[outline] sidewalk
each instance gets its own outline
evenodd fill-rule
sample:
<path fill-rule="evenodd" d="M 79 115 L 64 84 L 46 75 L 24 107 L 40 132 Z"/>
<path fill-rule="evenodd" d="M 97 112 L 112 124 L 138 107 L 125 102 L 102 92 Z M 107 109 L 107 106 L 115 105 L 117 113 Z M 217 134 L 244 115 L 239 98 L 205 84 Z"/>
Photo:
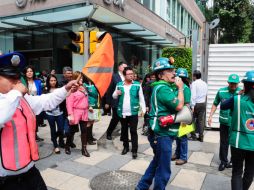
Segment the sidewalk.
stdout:
<path fill-rule="evenodd" d="M 123 170 L 137 173 L 142 175 L 150 162 L 153 154 L 146 137 L 141 135 L 141 127 L 138 131 L 139 137 L 139 143 L 138 158 L 134 161 L 130 152 L 126 155 L 121 155 L 122 146 L 122 142 L 120 142 L 119 129 L 114 132 L 113 137 L 116 137 L 111 141 L 105 139 L 105 134 L 110 118 L 109 116 L 103 116 L 101 121 L 94 125 L 94 133 L 96 138 L 99 139 L 98 144 L 99 145 L 87 146 L 92 157 L 88 158 L 81 155 L 80 146 L 80 133 L 77 133 L 75 137 L 76 149 L 72 149 L 72 154 L 67 156 L 62 148 L 59 155 L 53 154 L 36 162 L 36 166 L 40 169 L 42 175 L 47 185 L 49 190 L 69 190 L 73 189 L 78 190 L 90 190 L 90 184 L 92 178 L 102 173 L 115 170 Z M 189 141 L 188 163 L 182 166 L 177 166 L 173 161 L 171 164 L 172 174 L 167 189 L 174 190 L 186 190 L 190 189 L 201 190 L 230 190 L 231 169 L 227 169 L 222 172 L 218 172 L 219 158 L 218 154 L 219 146 L 219 131 L 206 131 L 203 144 L 197 141 Z M 39 135 L 46 140 L 40 144 L 45 149 L 46 146 L 48 150 L 53 149 L 50 139 L 49 127 L 39 128 Z M 254 190 L 254 186 L 252 183 L 250 190 Z M 175 150 L 175 144 L 173 148 Z"/>

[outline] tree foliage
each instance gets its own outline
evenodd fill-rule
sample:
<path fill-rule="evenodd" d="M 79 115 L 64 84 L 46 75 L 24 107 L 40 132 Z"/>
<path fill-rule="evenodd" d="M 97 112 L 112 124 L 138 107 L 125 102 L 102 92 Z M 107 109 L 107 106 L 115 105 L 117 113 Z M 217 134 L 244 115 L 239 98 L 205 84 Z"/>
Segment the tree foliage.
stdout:
<path fill-rule="evenodd" d="M 174 48 L 170 47 L 168 48 L 164 48 L 162 54 L 163 57 L 168 57 L 166 58 L 173 57 L 175 60 L 174 65 L 176 69 L 179 68 L 186 68 L 188 71 L 189 76 L 192 76 L 191 71 L 192 73 L 192 49 L 190 48 Z"/>
<path fill-rule="evenodd" d="M 215 0 L 214 3 L 214 15 L 218 15 L 219 19 L 220 17 L 220 22 L 219 27 L 221 36 L 219 42 L 222 43 L 246 43 L 250 42 L 251 35 L 253 26 L 253 20 L 251 20 L 251 16 L 252 6 L 251 2 L 248 0 Z"/>

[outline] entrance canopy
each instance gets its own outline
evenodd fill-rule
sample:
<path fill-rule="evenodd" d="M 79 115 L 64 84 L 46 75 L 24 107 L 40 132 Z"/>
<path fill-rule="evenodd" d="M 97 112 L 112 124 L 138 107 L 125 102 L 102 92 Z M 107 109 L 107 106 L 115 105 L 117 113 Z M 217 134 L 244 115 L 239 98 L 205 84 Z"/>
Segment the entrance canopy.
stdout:
<path fill-rule="evenodd" d="M 106 25 L 110 25 L 111 27 L 121 31 L 143 39 L 143 40 L 151 42 L 156 45 L 163 46 L 168 46 L 173 44 L 172 42 L 141 26 L 104 8 L 100 6 L 94 5 L 85 6 L 79 5 L 70 6 L 41 11 L 25 14 L 10 17 L 0 18 L 0 32 L 27 29 L 40 27 L 45 26 L 55 25 L 68 22 L 87 21 L 95 21 Z"/>

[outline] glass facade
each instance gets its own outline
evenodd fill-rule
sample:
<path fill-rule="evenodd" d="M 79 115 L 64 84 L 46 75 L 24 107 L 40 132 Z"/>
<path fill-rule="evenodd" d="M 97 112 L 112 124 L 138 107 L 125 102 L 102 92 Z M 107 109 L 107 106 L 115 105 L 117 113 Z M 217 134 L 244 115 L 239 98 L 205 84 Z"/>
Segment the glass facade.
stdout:
<path fill-rule="evenodd" d="M 24 54 L 26 58 L 27 64 L 34 66 L 37 71 L 47 70 L 48 71 L 55 69 L 57 73 L 62 73 L 62 68 L 65 66 L 72 66 L 72 52 L 66 47 L 71 41 L 67 33 L 73 29 L 73 25 L 76 25 L 80 23 L 67 23 L 65 24 L 59 25 L 52 27 L 45 26 L 43 27 L 31 29 L 13 31 L 10 35 L 10 32 L 4 32 L 0 33 L 0 42 L 1 42 L 9 38 L 9 42 L 5 44 L 1 43 L 0 49 L 5 53 L 9 51 L 18 51 Z M 117 66 L 120 61 L 124 61 L 132 66 L 141 78 L 142 77 L 149 72 L 150 65 L 155 59 L 159 57 L 161 48 L 146 41 L 142 40 L 130 35 L 117 32 L 117 31 L 110 28 L 98 28 L 103 31 L 108 31 L 112 35 L 114 48 L 114 57 L 115 63 L 114 70 L 117 71 Z M 11 48 L 9 48 L 7 44 L 9 44 Z"/>
<path fill-rule="evenodd" d="M 152 0 L 137 0 L 137 2 L 138 2 L 144 5 L 144 6 L 157 14 L 176 28 L 185 35 L 189 37 L 191 30 L 199 30 L 200 27 L 195 21 L 192 17 L 184 8 L 179 2 L 178 0 L 165 0 L 166 4 L 165 3 L 161 3 L 162 0 L 158 1 Z M 156 6 L 160 6 L 158 10 L 163 9 L 165 9 L 166 13 L 164 17 L 163 11 L 156 12 Z"/>

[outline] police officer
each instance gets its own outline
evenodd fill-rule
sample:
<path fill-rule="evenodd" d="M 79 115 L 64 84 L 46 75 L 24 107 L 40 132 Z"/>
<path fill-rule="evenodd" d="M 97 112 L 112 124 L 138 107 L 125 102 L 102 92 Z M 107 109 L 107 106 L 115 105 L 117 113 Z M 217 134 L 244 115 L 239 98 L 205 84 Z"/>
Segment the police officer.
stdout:
<path fill-rule="evenodd" d="M 220 124 L 220 148 L 219 155 L 221 163 L 220 164 L 218 169 L 219 171 L 223 171 L 226 167 L 229 168 L 233 166 L 228 161 L 227 155 L 228 157 L 228 151 L 229 143 L 228 145 L 229 132 L 229 128 L 231 125 L 231 117 L 230 110 L 220 110 L 219 120 Z M 241 89 L 238 86 L 239 81 L 240 83 L 239 76 L 236 74 L 231 74 L 228 78 L 228 86 L 223 88 L 219 89 L 217 93 L 211 109 L 211 111 L 208 120 L 208 125 L 211 126 L 212 122 L 212 117 L 217 108 L 218 105 L 222 102 L 238 94 Z"/>
<path fill-rule="evenodd" d="M 1 115 L 0 120 L 0 145 L 1 149 L 0 162 L 0 190 L 46 190 L 47 188 L 37 168 L 35 167 L 34 162 L 39 159 L 38 151 L 38 147 L 35 140 L 36 121 L 35 116 L 44 110 L 51 110 L 64 100 L 68 91 L 76 86 L 76 81 L 69 82 L 66 86 L 56 90 L 51 93 L 39 96 L 31 96 L 27 94 L 27 89 L 20 81 L 20 70 L 25 66 L 25 60 L 22 54 L 16 53 L 12 53 L 0 56 L 0 111 Z"/>
<path fill-rule="evenodd" d="M 172 161 L 176 160 L 176 165 L 182 165 L 186 163 L 187 163 L 188 145 L 188 140 L 187 135 L 184 135 L 184 136 L 176 138 L 176 148 L 175 153 L 172 157 L 171 159 Z M 181 78 L 184 84 L 184 88 L 183 86 L 184 92 L 184 104 L 189 106 L 191 97 L 191 93 L 188 77 L 188 71 L 184 68 L 178 68 L 175 75 Z M 179 92 L 177 91 L 176 91 L 177 93 Z"/>
<path fill-rule="evenodd" d="M 254 71 L 248 71 L 242 81 L 244 84 L 244 91 L 241 95 L 235 96 L 226 101 L 221 103 L 221 109 L 223 110 L 232 109 L 232 121 L 231 126 L 229 130 L 229 143 L 231 147 L 232 164 L 233 164 L 231 183 L 231 190 L 247 190 L 251 185 L 253 181 L 254 171 L 254 113 Z M 242 172 L 244 167 L 244 173 Z"/>
<path fill-rule="evenodd" d="M 183 108 L 184 102 L 183 87 L 183 83 L 181 79 L 180 79 L 175 82 L 175 72 L 174 67 L 169 59 L 163 57 L 158 59 L 153 63 L 152 68 L 155 73 L 157 80 L 154 84 L 153 92 L 151 98 L 151 109 L 149 113 L 149 126 L 154 133 L 154 137 L 150 138 L 150 143 L 153 148 L 155 154 L 152 160 L 145 173 L 137 185 L 136 190 L 147 190 L 151 186 L 154 177 L 154 189 L 159 190 L 164 190 L 170 178 L 171 173 L 171 169 L 170 165 L 172 152 L 172 143 L 178 132 L 179 124 L 168 125 L 165 127 L 160 126 L 159 119 L 161 116 L 165 116 L 176 113 Z M 174 86 L 177 86 L 178 90 L 178 96 L 175 95 Z"/>

